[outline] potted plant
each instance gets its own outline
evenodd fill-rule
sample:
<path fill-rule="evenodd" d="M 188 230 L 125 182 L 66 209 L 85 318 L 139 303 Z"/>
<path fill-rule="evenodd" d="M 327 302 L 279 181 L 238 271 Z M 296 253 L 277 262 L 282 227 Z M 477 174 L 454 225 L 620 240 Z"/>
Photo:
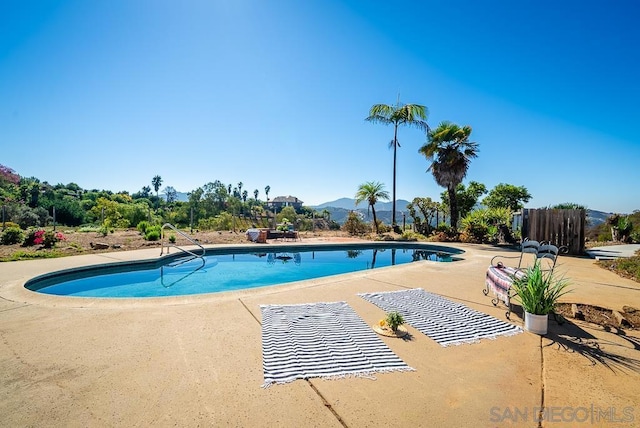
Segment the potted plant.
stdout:
<path fill-rule="evenodd" d="M 390 337 L 395 337 L 397 338 L 405 336 L 409 332 L 404 328 L 399 328 L 404 324 L 404 320 L 402 316 L 399 312 L 396 311 L 387 313 L 386 317 L 381 319 L 378 324 L 373 326 L 374 330 L 379 334 Z"/>
<path fill-rule="evenodd" d="M 543 335 L 547 333 L 548 323 L 548 315 L 554 311 L 559 298 L 570 291 L 565 288 L 570 284 L 566 279 L 555 277 L 553 271 L 546 271 L 542 269 L 538 261 L 533 266 L 526 269 L 523 277 L 514 277 L 512 287 L 525 312 L 525 330 L 538 334 Z"/>
<path fill-rule="evenodd" d="M 387 327 L 388 326 L 392 331 L 396 332 L 399 326 L 403 324 L 404 320 L 402 316 L 399 312 L 395 311 L 393 312 L 389 312 L 384 320 Z"/>

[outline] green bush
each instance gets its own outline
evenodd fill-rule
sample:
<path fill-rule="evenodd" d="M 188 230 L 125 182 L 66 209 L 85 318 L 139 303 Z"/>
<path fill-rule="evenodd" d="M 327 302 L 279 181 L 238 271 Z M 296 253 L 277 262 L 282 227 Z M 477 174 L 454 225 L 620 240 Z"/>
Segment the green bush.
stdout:
<path fill-rule="evenodd" d="M 378 232 L 381 234 L 385 233 L 389 233 L 392 231 L 392 227 L 389 225 L 384 224 L 381 220 L 377 220 L 378 226 Z"/>
<path fill-rule="evenodd" d="M 460 234 L 460 241 L 467 243 L 486 243 L 489 239 L 489 227 L 482 223 L 470 223 L 465 226 L 464 230 Z"/>
<path fill-rule="evenodd" d="M 145 235 L 147 230 L 151 225 L 148 221 L 144 220 L 145 221 L 140 221 L 137 225 L 137 230 L 143 235 Z"/>
<path fill-rule="evenodd" d="M 350 212 L 348 217 L 344 224 L 343 223 L 342 229 L 346 231 L 352 235 L 362 235 L 371 232 L 371 228 L 367 223 L 363 222 L 357 214 L 353 212 Z"/>
<path fill-rule="evenodd" d="M 170 235 L 168 239 L 170 243 L 175 244 L 176 240 L 176 238 L 174 234 Z"/>
<path fill-rule="evenodd" d="M 425 240 L 426 238 L 421 234 L 410 230 L 406 230 L 402 232 L 402 237 L 401 235 L 400 240 L 405 241 L 414 241 Z"/>
<path fill-rule="evenodd" d="M 509 209 L 503 208 L 492 208 L 490 209 L 480 209 L 474 210 L 465 216 L 461 221 L 461 226 L 460 241 L 468 243 L 494 243 L 499 241 L 500 226 L 503 225 L 504 232 L 510 236 L 500 238 L 501 239 L 512 239 L 509 232 L 510 228 L 504 225 L 509 225 L 511 218 L 511 213 Z"/>
<path fill-rule="evenodd" d="M 404 319 L 402 315 L 398 312 L 396 311 L 392 311 L 394 312 L 389 312 L 386 317 L 385 320 L 386 325 L 390 327 L 393 331 L 396 331 L 399 326 L 403 324 L 404 324 Z"/>
<path fill-rule="evenodd" d="M 97 233 L 105 237 L 111 232 L 112 233 L 115 231 L 106 225 L 104 225 L 98 229 Z"/>
<path fill-rule="evenodd" d="M 21 229 L 19 225 L 20 224 L 15 223 L 11 221 L 6 221 L 4 224 L 4 230 L 8 229 L 9 228 L 17 228 Z"/>
<path fill-rule="evenodd" d="M 6 245 L 19 244 L 23 242 L 24 238 L 24 232 L 18 227 L 7 227 L 0 237 L 0 242 L 2 245 Z"/>
<path fill-rule="evenodd" d="M 152 241 L 156 241 L 160 239 L 161 235 L 161 230 L 160 226 L 156 225 L 152 226 L 150 226 L 146 228 L 145 236 L 145 240 Z"/>
<path fill-rule="evenodd" d="M 457 241 L 459 238 L 458 232 L 450 226 L 444 223 L 440 223 L 435 229 L 432 234 L 430 238 L 431 241 L 444 242 L 450 242 Z"/>
<path fill-rule="evenodd" d="M 83 233 L 96 232 L 100 232 L 100 228 L 101 229 L 99 226 L 91 225 L 84 225 L 77 229 L 77 232 Z"/>
<path fill-rule="evenodd" d="M 56 244 L 57 242 L 66 240 L 66 237 L 60 232 L 46 231 L 44 234 L 42 244 L 44 248 L 53 248 Z"/>
<path fill-rule="evenodd" d="M 201 219 L 198 223 L 198 228 L 202 230 L 231 230 L 233 226 L 233 216 L 227 212 L 223 212 L 215 217 L 210 217 L 206 219 Z"/>

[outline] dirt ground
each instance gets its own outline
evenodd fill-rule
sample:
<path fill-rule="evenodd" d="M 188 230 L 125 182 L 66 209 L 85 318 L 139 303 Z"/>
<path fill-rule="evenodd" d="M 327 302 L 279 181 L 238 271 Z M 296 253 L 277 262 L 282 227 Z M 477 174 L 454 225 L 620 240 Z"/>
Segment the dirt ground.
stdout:
<path fill-rule="evenodd" d="M 576 305 L 581 314 L 582 318 L 586 321 L 606 327 L 610 327 L 619 328 L 618 324 L 612 310 L 596 306 L 580 304 Z M 621 327 L 636 329 L 640 329 L 640 310 L 629 306 L 624 306 L 621 314 L 625 321 Z M 570 302 L 557 305 L 556 312 L 569 320 L 573 315 Z"/>
<path fill-rule="evenodd" d="M 119 231 L 104 236 L 95 232 L 79 232 L 60 228 L 56 230 L 63 233 L 65 240 L 57 243 L 54 249 L 45 249 L 40 246 L 24 247 L 20 244 L 10 245 L 0 245 L 0 260 L 9 260 L 15 253 L 35 253 L 39 257 L 46 257 L 42 252 L 51 253 L 51 256 L 72 255 L 118 251 L 124 251 L 155 247 L 160 251 L 161 241 L 146 241 L 140 233 L 134 229 Z M 204 245 L 213 244 L 249 244 L 244 232 L 222 231 L 195 231 L 187 234 Z M 320 231 L 299 232 L 302 240 L 325 241 L 323 240 L 339 241 L 358 240 L 341 231 Z M 170 235 L 176 235 L 176 245 L 191 245 L 190 241 L 171 231 L 166 231 L 165 244 Z"/>

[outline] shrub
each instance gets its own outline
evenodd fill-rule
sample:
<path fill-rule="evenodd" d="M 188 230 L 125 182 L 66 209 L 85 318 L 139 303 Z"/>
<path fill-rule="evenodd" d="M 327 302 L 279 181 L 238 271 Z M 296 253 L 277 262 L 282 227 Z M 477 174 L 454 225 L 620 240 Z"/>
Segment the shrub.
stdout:
<path fill-rule="evenodd" d="M 461 229 L 460 240 L 467 243 L 494 243 L 501 239 L 508 241 L 513 241 L 508 225 L 511 219 L 511 212 L 505 208 L 492 208 L 490 209 L 480 209 L 474 210 L 465 216 L 461 221 L 462 231 Z"/>
<path fill-rule="evenodd" d="M 44 233 L 43 241 L 42 243 L 44 248 L 53 248 L 56 244 L 57 242 L 66 240 L 66 237 L 60 232 L 59 232 L 48 231 Z"/>
<path fill-rule="evenodd" d="M 35 227 L 41 224 L 40 218 L 36 212 L 28 207 L 23 207 L 20 211 L 16 220 L 19 224 L 21 228 L 25 229 L 29 227 Z"/>
<path fill-rule="evenodd" d="M 378 226 L 378 231 L 380 234 L 392 232 L 392 227 L 389 225 L 384 224 L 381 220 L 377 220 Z"/>
<path fill-rule="evenodd" d="M 176 240 L 176 238 L 174 234 L 170 235 L 168 239 L 170 243 L 175 244 Z"/>
<path fill-rule="evenodd" d="M 109 228 L 107 225 L 104 225 L 98 229 L 97 233 L 105 237 L 107 236 L 109 232 L 113 233 L 114 231 L 114 230 Z"/>
<path fill-rule="evenodd" d="M 199 220 L 198 224 L 198 228 L 202 230 L 231 230 L 233 223 L 233 218 L 231 214 L 227 212 L 223 212 L 217 216 Z"/>
<path fill-rule="evenodd" d="M 450 242 L 458 240 L 458 235 L 457 231 L 447 224 L 442 223 L 438 225 L 432 234 L 430 240 L 440 242 Z"/>
<path fill-rule="evenodd" d="M 161 230 L 160 226 L 156 225 L 151 226 L 146 228 L 145 236 L 145 240 L 152 241 L 156 241 L 160 239 L 161 235 Z"/>
<path fill-rule="evenodd" d="M 44 249 L 45 248 L 53 248 L 57 242 L 62 241 L 67 239 L 61 232 L 46 231 L 42 229 L 32 229 L 28 231 L 27 235 L 24 240 L 23 245 L 24 246 L 42 245 Z"/>
<path fill-rule="evenodd" d="M 402 236 L 398 239 L 400 240 L 405 241 L 414 241 L 425 240 L 426 238 L 421 234 L 410 230 L 406 230 L 402 232 Z"/>
<path fill-rule="evenodd" d="M 84 225 L 86 226 L 81 226 L 81 227 L 77 229 L 77 232 L 83 233 L 94 232 L 100 232 L 101 228 L 99 226 L 89 225 Z"/>
<path fill-rule="evenodd" d="M 352 235 L 362 235 L 371 231 L 370 226 L 361 220 L 359 216 L 354 212 L 350 212 L 347 219 L 342 227 L 342 229 L 346 231 Z"/>
<path fill-rule="evenodd" d="M 1 245 L 9 245 L 22 243 L 24 239 L 24 234 L 22 230 L 18 227 L 8 227 L 1 236 L 0 241 Z"/>
<path fill-rule="evenodd" d="M 6 221 L 4 224 L 4 230 L 8 229 L 9 228 L 17 228 L 21 229 L 19 225 L 18 224 L 11 221 Z"/>
<path fill-rule="evenodd" d="M 41 229 L 29 229 L 24 239 L 23 244 L 24 247 L 36 245 L 40 243 L 42 242 L 42 237 L 44 233 L 45 232 Z M 36 240 L 40 241 L 36 244 Z"/>
<path fill-rule="evenodd" d="M 460 241 L 467 243 L 484 243 L 488 241 L 489 233 L 488 235 L 489 227 L 482 223 L 470 223 L 465 226 L 464 230 L 460 234 Z"/>
<path fill-rule="evenodd" d="M 144 220 L 145 221 L 140 221 L 137 225 L 137 230 L 143 235 L 145 235 L 147 230 L 151 225 L 148 221 Z"/>

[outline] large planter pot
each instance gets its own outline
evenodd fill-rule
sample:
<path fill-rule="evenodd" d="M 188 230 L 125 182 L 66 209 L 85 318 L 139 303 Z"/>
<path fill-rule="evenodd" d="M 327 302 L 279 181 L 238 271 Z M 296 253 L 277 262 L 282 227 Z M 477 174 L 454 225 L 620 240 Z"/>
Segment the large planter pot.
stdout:
<path fill-rule="evenodd" d="M 547 334 L 548 324 L 548 314 L 542 315 L 536 315 L 531 313 L 525 312 L 525 320 L 524 326 L 525 330 L 536 334 L 543 335 Z"/>

